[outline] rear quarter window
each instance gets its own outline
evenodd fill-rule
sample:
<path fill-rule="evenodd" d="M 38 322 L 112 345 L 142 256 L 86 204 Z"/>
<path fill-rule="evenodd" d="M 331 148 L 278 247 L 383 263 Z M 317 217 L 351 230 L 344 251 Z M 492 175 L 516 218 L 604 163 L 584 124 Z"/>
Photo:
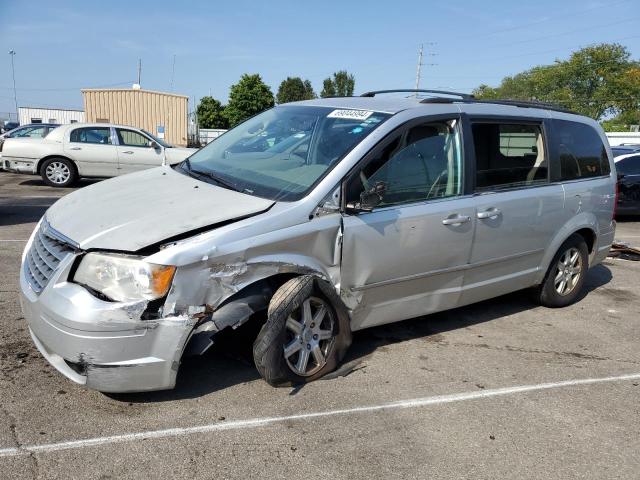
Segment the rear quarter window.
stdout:
<path fill-rule="evenodd" d="M 560 179 L 565 181 L 606 175 L 610 174 L 610 167 L 605 145 L 604 145 L 598 132 L 592 127 L 586 124 L 555 119 L 554 124 L 560 168 Z"/>

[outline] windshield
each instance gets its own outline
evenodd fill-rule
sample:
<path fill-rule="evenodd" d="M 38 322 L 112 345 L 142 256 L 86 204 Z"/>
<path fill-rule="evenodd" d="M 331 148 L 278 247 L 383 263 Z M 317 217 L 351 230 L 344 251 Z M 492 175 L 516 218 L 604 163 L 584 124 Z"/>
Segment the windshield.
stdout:
<path fill-rule="evenodd" d="M 145 130 L 142 130 L 144 133 L 150 137 L 155 141 L 162 146 L 166 148 L 173 148 L 173 146 L 167 143 L 153 135 Z"/>
<path fill-rule="evenodd" d="M 277 107 L 262 113 L 237 126 L 194 154 L 181 167 L 184 171 L 205 176 L 216 182 L 243 192 L 275 200 L 293 201 L 302 198 L 339 160 L 391 115 L 370 111 L 289 105 Z"/>

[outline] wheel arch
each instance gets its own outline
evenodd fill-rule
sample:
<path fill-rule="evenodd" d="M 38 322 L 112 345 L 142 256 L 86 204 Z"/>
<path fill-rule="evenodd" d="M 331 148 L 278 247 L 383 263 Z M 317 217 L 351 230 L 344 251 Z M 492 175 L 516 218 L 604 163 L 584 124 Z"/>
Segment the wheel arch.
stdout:
<path fill-rule="evenodd" d="M 42 175 L 41 169 L 44 162 L 50 159 L 58 158 L 68 160 L 73 166 L 75 168 L 76 174 L 80 174 L 79 173 L 78 167 L 75 161 L 68 157 L 64 155 L 58 154 L 52 154 L 44 157 L 38 160 L 36 168 L 36 172 L 38 175 Z"/>
<path fill-rule="evenodd" d="M 560 229 L 550 243 L 544 254 L 537 280 L 537 284 L 541 283 L 544 278 L 552 260 L 560 247 L 572 234 L 579 234 L 584 238 L 587 245 L 589 256 L 589 265 L 590 267 L 597 251 L 597 225 L 595 216 L 588 214 L 584 214 L 574 218 Z"/>
<path fill-rule="evenodd" d="M 276 273 L 256 279 L 222 301 L 219 306 L 207 313 L 205 317 L 194 327 L 192 333 L 185 346 L 183 356 L 201 355 L 205 353 L 212 344 L 211 339 L 218 333 L 228 328 L 236 329 L 267 310 L 272 297 L 280 287 L 293 278 L 311 274 L 310 272 L 299 271 L 295 272 Z M 318 273 L 312 275 L 322 278 Z"/>

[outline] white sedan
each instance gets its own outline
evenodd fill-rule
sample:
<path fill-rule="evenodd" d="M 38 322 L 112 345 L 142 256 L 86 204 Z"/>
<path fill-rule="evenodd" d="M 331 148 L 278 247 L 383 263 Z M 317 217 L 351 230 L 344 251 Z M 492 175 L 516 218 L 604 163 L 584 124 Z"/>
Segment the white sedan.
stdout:
<path fill-rule="evenodd" d="M 56 128 L 43 139 L 19 138 L 6 140 L 2 148 L 2 161 L 6 170 L 21 173 L 41 174 L 44 182 L 51 186 L 64 187 L 71 185 L 80 177 L 111 177 L 159 166 L 165 163 L 169 165 L 181 162 L 197 149 L 173 147 L 143 130 L 131 127 L 100 123 L 96 124 L 85 124 L 75 123 Z"/>

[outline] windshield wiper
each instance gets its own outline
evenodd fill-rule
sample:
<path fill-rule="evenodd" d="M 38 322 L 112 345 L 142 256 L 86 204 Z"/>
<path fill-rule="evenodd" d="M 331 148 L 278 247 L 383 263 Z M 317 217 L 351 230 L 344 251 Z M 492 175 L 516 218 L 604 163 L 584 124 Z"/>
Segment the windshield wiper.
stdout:
<path fill-rule="evenodd" d="M 238 192 L 243 192 L 244 190 L 240 189 L 235 185 L 224 179 L 212 172 L 207 172 L 199 170 L 195 170 L 191 168 L 189 160 L 186 160 L 190 174 L 208 178 L 212 180 L 221 186 L 230 190 Z"/>

